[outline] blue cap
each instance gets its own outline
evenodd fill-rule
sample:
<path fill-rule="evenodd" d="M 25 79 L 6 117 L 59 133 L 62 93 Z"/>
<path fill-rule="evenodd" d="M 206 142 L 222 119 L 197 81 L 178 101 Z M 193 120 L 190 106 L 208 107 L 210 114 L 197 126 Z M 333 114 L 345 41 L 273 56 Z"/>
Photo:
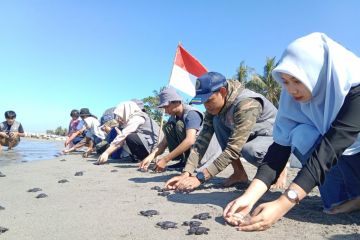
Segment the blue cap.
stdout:
<path fill-rule="evenodd" d="M 199 77 L 196 81 L 196 94 L 194 98 L 189 102 L 192 104 L 201 104 L 207 101 L 210 96 L 215 92 L 219 90 L 222 87 L 226 86 L 226 78 L 222 74 L 215 72 L 209 72 Z"/>

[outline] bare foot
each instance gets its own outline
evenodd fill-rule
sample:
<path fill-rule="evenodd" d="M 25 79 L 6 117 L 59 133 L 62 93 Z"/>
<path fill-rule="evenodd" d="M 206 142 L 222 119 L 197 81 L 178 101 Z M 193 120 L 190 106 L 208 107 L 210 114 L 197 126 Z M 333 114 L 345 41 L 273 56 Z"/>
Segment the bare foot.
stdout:
<path fill-rule="evenodd" d="M 329 211 L 324 212 L 330 214 L 348 213 L 355 211 L 360 210 L 360 197 L 357 198 L 352 200 L 347 201 L 344 203 L 337 206 L 333 208 Z"/>
<path fill-rule="evenodd" d="M 223 187 L 230 187 L 238 183 L 248 183 L 249 181 L 247 175 L 241 175 L 239 176 L 234 173 L 223 183 Z"/>
<path fill-rule="evenodd" d="M 240 159 L 236 160 L 231 163 L 234 170 L 234 173 L 223 183 L 223 187 L 230 187 L 238 183 L 248 183 L 248 177 L 246 172 L 242 164 Z"/>
<path fill-rule="evenodd" d="M 281 173 L 276 183 L 271 186 L 271 189 L 285 189 L 287 184 L 287 171 L 286 166 L 283 171 Z"/>

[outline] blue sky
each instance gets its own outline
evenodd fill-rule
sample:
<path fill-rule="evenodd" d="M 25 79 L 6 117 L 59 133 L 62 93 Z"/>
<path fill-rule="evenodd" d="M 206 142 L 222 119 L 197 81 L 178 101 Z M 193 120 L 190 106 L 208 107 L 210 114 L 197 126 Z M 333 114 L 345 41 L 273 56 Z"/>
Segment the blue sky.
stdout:
<path fill-rule="evenodd" d="M 0 115 L 7 110 L 15 110 L 26 131 L 40 132 L 60 126 L 67 127 L 70 110 L 87 107 L 96 115 L 100 116 L 106 108 L 116 106 L 119 102 L 133 98 L 141 98 L 152 95 L 152 91 L 167 85 L 177 44 L 181 42 L 183 46 L 210 70 L 221 72 L 227 77 L 234 76 L 241 60 L 261 73 L 266 57 L 280 57 L 287 44 L 299 37 L 315 31 L 324 32 L 360 56 L 360 34 L 359 19 L 360 1 L 354 0 L 307 0 L 299 1 L 279 0 L 275 1 L 255 0 L 242 1 L 234 0 L 175 0 L 171 1 L 161 0 L 97 0 L 0 0 Z"/>

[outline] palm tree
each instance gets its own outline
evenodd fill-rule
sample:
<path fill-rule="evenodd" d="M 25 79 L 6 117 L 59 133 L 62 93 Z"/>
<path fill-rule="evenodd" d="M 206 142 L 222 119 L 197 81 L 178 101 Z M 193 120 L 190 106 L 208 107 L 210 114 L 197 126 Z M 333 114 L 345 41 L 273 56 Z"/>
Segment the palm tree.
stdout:
<path fill-rule="evenodd" d="M 249 74 L 253 74 L 254 70 L 255 69 L 250 67 L 246 65 L 245 66 L 245 61 L 241 61 L 239 68 L 237 69 L 236 80 L 237 80 L 245 86 L 247 84 L 249 76 Z"/>
<path fill-rule="evenodd" d="M 278 107 L 278 103 L 280 96 L 281 89 L 281 85 L 272 77 L 271 73 L 272 71 L 275 67 L 276 66 L 275 61 L 275 57 L 271 58 L 266 58 L 266 63 L 264 67 L 263 75 L 256 74 L 256 73 L 252 75 L 251 79 L 247 82 L 245 86 L 250 89 L 263 95 L 271 102 L 277 107 Z"/>

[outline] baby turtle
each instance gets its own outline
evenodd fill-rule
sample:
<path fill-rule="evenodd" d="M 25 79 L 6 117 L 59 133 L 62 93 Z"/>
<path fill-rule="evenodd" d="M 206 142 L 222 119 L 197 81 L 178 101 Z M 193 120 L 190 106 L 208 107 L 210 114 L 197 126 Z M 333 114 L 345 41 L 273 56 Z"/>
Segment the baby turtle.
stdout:
<path fill-rule="evenodd" d="M 251 219 L 251 216 L 248 214 L 245 215 L 241 213 L 236 213 L 232 215 L 234 219 L 243 223 L 249 223 Z"/>
<path fill-rule="evenodd" d="M 0 210 L 5 210 L 5 207 L 0 206 Z"/>
<path fill-rule="evenodd" d="M 42 189 L 40 188 L 33 188 L 31 189 L 30 189 L 26 192 L 35 192 L 42 191 Z"/>
<path fill-rule="evenodd" d="M 155 186 L 151 188 L 151 190 L 155 190 L 159 192 L 160 190 L 161 192 L 162 188 L 158 186 Z"/>
<path fill-rule="evenodd" d="M 0 173 L 0 177 L 6 177 L 6 175 L 4 175 L 1 171 Z"/>
<path fill-rule="evenodd" d="M 151 217 L 154 215 L 159 215 L 159 212 L 155 210 L 147 210 L 145 211 L 140 211 L 140 213 L 142 216 Z"/>
<path fill-rule="evenodd" d="M 168 230 L 166 229 L 173 228 L 177 228 L 177 223 L 169 221 L 164 221 L 162 222 L 157 222 L 159 223 L 155 224 L 163 229 Z"/>
<path fill-rule="evenodd" d="M 63 180 L 59 180 L 58 183 L 63 183 L 70 182 L 66 179 L 61 179 Z"/>
<path fill-rule="evenodd" d="M 37 194 L 36 198 L 45 198 L 49 196 L 44 193 L 42 193 L 38 195 Z"/>
<path fill-rule="evenodd" d="M 76 172 L 74 176 L 83 176 L 83 172 L 81 171 L 77 172 Z"/>
<path fill-rule="evenodd" d="M 8 228 L 2 227 L 0 225 L 0 234 L 5 232 L 9 230 Z"/>
<path fill-rule="evenodd" d="M 59 161 L 66 161 L 66 159 L 62 159 Z"/>
<path fill-rule="evenodd" d="M 29 161 L 26 160 L 22 160 L 21 162 L 25 163 Z"/>
<path fill-rule="evenodd" d="M 193 235 L 191 234 L 200 235 L 205 234 L 207 235 L 209 230 L 211 229 L 203 227 L 195 226 L 194 227 L 190 227 L 190 229 L 188 231 L 188 235 Z"/>
<path fill-rule="evenodd" d="M 158 195 L 160 196 L 164 196 L 165 197 L 171 194 L 170 193 L 169 191 L 161 191 L 163 192 L 159 192 Z"/>
<path fill-rule="evenodd" d="M 190 228 L 193 227 L 198 227 L 203 223 L 199 221 L 184 221 L 182 225 L 185 226 L 190 226 Z"/>
<path fill-rule="evenodd" d="M 114 169 L 109 172 L 118 172 L 118 170 Z"/>
<path fill-rule="evenodd" d="M 211 218 L 210 214 L 205 212 L 206 213 L 201 213 L 193 216 L 193 219 L 206 220 L 210 218 Z"/>

